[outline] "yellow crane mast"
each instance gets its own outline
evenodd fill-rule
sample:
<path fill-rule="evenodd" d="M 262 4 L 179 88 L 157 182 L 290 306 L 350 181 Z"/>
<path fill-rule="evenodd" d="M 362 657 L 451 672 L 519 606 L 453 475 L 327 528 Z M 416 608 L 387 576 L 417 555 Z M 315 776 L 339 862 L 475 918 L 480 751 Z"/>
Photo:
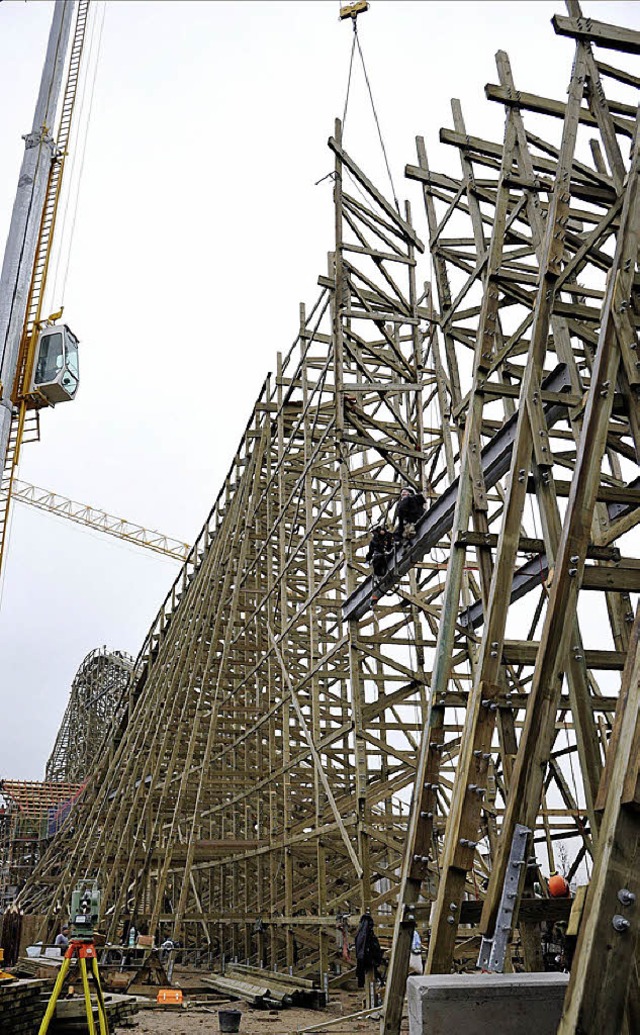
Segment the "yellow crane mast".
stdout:
<path fill-rule="evenodd" d="M 0 399 L 5 417 L 10 406 L 10 421 L 0 455 L 0 572 L 5 552 L 9 514 L 14 482 L 23 442 L 39 440 L 39 411 L 43 407 L 73 398 L 78 385 L 77 340 L 67 327 L 53 323 L 61 316 L 61 312 L 43 322 L 42 309 L 78 85 L 90 0 L 78 0 L 62 104 L 55 143 L 51 140 L 47 125 L 34 123 L 34 133 L 27 137 L 27 148 L 38 148 L 37 163 L 46 162 L 46 144 L 52 148 L 51 158 L 32 268 L 14 377 L 0 384 Z M 66 46 L 64 22 L 73 7 L 68 0 L 58 0 L 49 44 L 56 62 L 64 62 Z M 60 24 L 58 36 L 53 37 L 57 17 Z M 10 333 L 9 324 L 5 332 L 5 349 Z M 28 228 L 25 224 L 23 240 L 27 240 Z M 29 208 L 35 195 L 32 191 Z"/>

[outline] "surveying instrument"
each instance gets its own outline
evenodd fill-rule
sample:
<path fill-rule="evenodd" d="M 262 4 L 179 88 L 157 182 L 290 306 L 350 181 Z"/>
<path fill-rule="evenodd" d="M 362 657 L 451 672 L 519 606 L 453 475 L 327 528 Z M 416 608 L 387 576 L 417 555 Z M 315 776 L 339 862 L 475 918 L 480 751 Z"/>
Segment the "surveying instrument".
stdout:
<path fill-rule="evenodd" d="M 53 1018 L 59 997 L 72 960 L 78 961 L 84 994 L 89 1035 L 95 1035 L 95 1029 L 87 969 L 87 960 L 91 960 L 91 969 L 97 1000 L 100 1035 L 109 1035 L 106 1011 L 99 975 L 97 955 L 94 939 L 94 926 L 98 921 L 100 906 L 100 893 L 95 882 L 92 886 L 85 882 L 73 891 L 71 901 L 71 938 L 47 1008 L 39 1029 L 38 1035 L 45 1035 Z"/>

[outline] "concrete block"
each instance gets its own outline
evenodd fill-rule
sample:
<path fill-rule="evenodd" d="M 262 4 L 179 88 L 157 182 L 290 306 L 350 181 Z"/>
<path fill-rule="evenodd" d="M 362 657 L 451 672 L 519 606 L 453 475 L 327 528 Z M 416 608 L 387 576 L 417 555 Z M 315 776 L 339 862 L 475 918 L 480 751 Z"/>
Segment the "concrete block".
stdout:
<path fill-rule="evenodd" d="M 555 1035 L 560 1019 L 569 975 L 560 973 L 478 974 L 466 975 L 432 975 L 409 978 L 407 984 L 410 1035 L 452 1035 L 459 1032 L 465 1035 L 534 1035 Z"/>

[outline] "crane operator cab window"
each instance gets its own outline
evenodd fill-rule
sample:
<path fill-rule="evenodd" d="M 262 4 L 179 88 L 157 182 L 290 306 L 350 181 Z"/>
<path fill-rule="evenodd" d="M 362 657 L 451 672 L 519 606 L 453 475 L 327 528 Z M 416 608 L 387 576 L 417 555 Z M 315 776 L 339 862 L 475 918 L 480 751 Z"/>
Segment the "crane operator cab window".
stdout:
<path fill-rule="evenodd" d="M 79 380 L 78 351 L 78 339 L 66 325 L 54 325 L 43 330 L 40 334 L 36 351 L 32 389 L 37 391 L 52 405 L 73 399 L 77 391 Z"/>

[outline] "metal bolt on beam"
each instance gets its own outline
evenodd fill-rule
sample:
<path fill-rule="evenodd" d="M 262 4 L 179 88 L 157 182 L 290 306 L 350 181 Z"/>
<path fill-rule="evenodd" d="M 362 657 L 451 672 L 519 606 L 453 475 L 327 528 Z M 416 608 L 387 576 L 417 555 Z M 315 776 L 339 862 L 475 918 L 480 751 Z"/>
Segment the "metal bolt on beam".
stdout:
<path fill-rule="evenodd" d="M 628 930 L 631 926 L 631 922 L 624 917 L 617 913 L 612 919 L 612 925 L 618 933 L 622 933 Z"/>
<path fill-rule="evenodd" d="M 623 888 L 618 891 L 617 897 L 623 906 L 630 906 L 636 903 L 636 896 L 633 892 L 626 888 Z"/>

